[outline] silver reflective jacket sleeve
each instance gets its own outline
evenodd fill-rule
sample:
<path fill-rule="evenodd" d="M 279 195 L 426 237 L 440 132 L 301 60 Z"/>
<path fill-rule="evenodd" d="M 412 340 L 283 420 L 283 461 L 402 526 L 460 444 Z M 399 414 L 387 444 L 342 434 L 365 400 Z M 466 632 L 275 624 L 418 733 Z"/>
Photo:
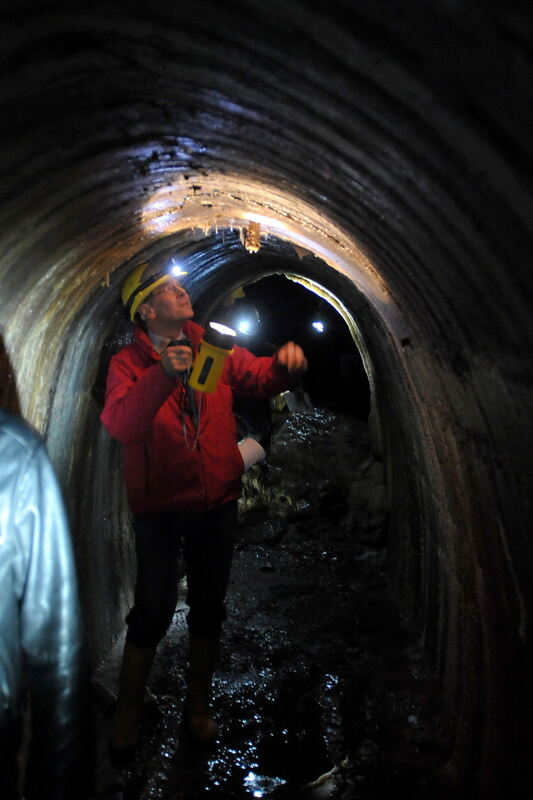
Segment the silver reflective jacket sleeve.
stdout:
<path fill-rule="evenodd" d="M 0 728 L 2 741 L 19 742 L 24 700 L 28 696 L 31 722 L 31 743 L 25 797 L 32 797 L 67 798 L 82 755 L 82 734 L 86 729 L 88 669 L 82 632 L 76 575 L 69 531 L 58 483 L 41 439 L 20 422 L 0 412 L 0 585 L 2 589 L 0 608 Z"/>

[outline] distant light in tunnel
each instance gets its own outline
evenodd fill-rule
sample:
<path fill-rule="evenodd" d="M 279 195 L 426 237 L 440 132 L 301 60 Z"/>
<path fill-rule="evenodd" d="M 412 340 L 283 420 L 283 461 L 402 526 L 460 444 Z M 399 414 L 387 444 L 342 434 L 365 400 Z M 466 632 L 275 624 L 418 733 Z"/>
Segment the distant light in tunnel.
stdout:
<path fill-rule="evenodd" d="M 238 331 L 242 334 L 249 335 L 256 333 L 259 325 L 259 321 L 257 316 L 243 316 L 238 318 L 236 322 L 236 327 Z"/>
<path fill-rule="evenodd" d="M 314 321 L 313 323 L 312 321 L 312 326 L 317 332 L 322 333 L 325 331 L 325 326 L 323 322 L 321 321 Z"/>

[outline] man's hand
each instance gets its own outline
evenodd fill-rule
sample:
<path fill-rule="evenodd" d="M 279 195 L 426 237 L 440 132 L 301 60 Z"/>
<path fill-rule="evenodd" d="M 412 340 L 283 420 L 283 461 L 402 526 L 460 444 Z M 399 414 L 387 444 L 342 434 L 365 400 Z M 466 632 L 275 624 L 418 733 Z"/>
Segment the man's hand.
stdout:
<path fill-rule="evenodd" d="M 291 377 L 297 378 L 305 373 L 307 369 L 307 361 L 301 347 L 291 341 L 283 345 L 276 353 L 276 364 L 287 371 Z"/>
<path fill-rule="evenodd" d="M 160 362 L 163 369 L 169 378 L 173 379 L 177 377 L 183 372 L 189 369 L 192 365 L 193 358 L 192 354 L 192 350 L 190 346 L 185 344 L 181 345 L 171 343 L 162 353 Z"/>

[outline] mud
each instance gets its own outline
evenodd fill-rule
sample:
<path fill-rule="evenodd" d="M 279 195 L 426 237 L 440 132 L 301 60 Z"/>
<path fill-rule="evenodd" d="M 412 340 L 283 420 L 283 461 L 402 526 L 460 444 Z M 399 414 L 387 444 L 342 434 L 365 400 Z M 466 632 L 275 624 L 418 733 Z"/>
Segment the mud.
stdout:
<path fill-rule="evenodd" d="M 350 417 L 319 409 L 305 414 L 278 413 L 269 464 L 247 472 L 240 512 L 239 538 L 228 599 L 228 613 L 214 685 L 213 707 L 221 728 L 216 745 L 205 751 L 193 745 L 181 725 L 187 659 L 186 608 L 180 601 L 171 629 L 159 649 L 149 684 L 140 746 L 133 763 L 118 771 L 107 760 L 110 713 L 118 673 L 121 644 L 99 669 L 95 681 L 95 717 L 98 739 L 97 798 L 101 800 L 178 800 L 272 798 L 330 798 L 334 800 L 382 800 L 408 795 L 413 800 L 450 800 L 455 796 L 444 778 L 451 744 L 446 722 L 421 657 L 401 625 L 386 589 L 386 512 L 382 468 L 371 452 L 366 424 Z"/>

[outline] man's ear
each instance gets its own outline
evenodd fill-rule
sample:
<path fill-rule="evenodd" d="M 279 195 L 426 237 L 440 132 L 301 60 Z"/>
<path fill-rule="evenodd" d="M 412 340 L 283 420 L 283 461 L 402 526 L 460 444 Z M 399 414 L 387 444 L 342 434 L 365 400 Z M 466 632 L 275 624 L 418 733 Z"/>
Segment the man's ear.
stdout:
<path fill-rule="evenodd" d="M 153 319 L 156 314 L 155 310 L 151 304 L 145 302 L 140 305 L 137 310 L 137 313 L 139 313 L 142 319 Z"/>

